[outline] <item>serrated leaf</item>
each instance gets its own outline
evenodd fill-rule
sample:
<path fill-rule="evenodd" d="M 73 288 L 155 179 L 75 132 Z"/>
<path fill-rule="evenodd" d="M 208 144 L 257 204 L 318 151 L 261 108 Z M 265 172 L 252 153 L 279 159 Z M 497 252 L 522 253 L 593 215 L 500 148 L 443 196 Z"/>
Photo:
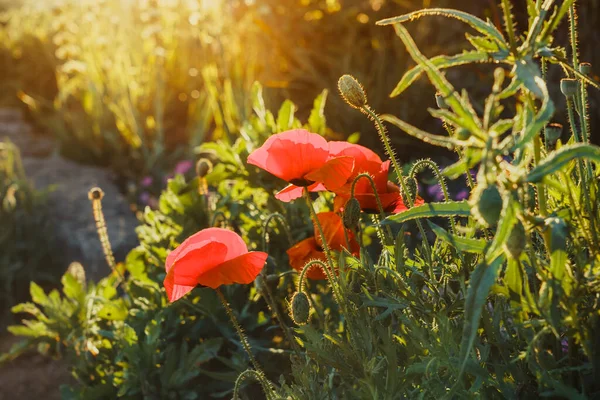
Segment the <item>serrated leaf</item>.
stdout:
<path fill-rule="evenodd" d="M 102 307 L 98 312 L 97 317 L 104 319 L 117 321 L 121 321 L 126 319 L 128 315 L 128 310 L 123 299 L 117 299 L 117 300 L 105 303 Z"/>
<path fill-rule="evenodd" d="M 396 126 L 406 133 L 427 143 L 438 146 L 447 148 L 451 150 L 463 143 L 451 137 L 436 135 L 426 132 L 392 115 L 385 114 L 380 116 L 381 119 L 390 123 Z"/>
<path fill-rule="evenodd" d="M 474 344 L 478 328 L 483 307 L 487 299 L 488 294 L 493 284 L 496 282 L 504 257 L 500 256 L 494 260 L 491 264 L 482 263 L 477 266 L 471 275 L 465 301 L 465 320 L 461 342 L 460 351 L 460 366 L 458 382 L 464 371 L 469 358 L 469 354 Z"/>
<path fill-rule="evenodd" d="M 567 166 L 570 161 L 577 159 L 588 159 L 600 163 L 600 147 L 594 145 L 578 144 L 574 144 L 565 146 L 558 150 L 553 152 L 528 173 L 525 180 L 528 182 L 535 183 L 539 182 L 546 176 L 554 173 Z"/>
<path fill-rule="evenodd" d="M 308 120 L 308 126 L 310 131 L 321 135 L 325 135 L 326 125 L 326 120 L 324 110 L 328 94 L 328 90 L 324 89 L 319 96 L 315 99 L 313 103 L 313 107 L 310 113 Z"/>
<path fill-rule="evenodd" d="M 442 16 L 457 19 L 469 25 L 474 29 L 483 34 L 495 40 L 500 46 L 504 47 L 505 40 L 502 34 L 490 23 L 482 20 L 468 13 L 459 10 L 439 8 L 430 8 L 416 11 L 400 16 L 384 19 L 376 22 L 377 25 L 384 25 L 397 24 L 418 19 L 425 16 Z"/>
<path fill-rule="evenodd" d="M 411 220 L 423 218 L 456 216 L 470 216 L 470 207 L 467 201 L 448 201 L 450 202 L 432 203 L 428 203 L 414 207 L 408 210 L 395 215 L 390 216 L 381 221 L 382 225 L 393 223 L 402 223 Z"/>
<path fill-rule="evenodd" d="M 487 53 L 479 51 L 467 51 L 453 56 L 447 56 L 443 55 L 434 57 L 430 59 L 430 62 L 437 67 L 441 69 L 449 68 L 466 64 L 483 62 L 488 61 L 490 57 Z M 424 73 L 424 69 L 421 65 L 417 65 L 405 73 L 390 95 L 390 97 L 396 97 L 402 93 Z"/>
<path fill-rule="evenodd" d="M 428 220 L 427 222 L 429 226 L 438 238 L 448 243 L 458 250 L 464 252 L 479 254 L 483 254 L 486 248 L 489 243 L 483 239 L 474 239 L 466 238 L 451 234 L 444 229 Z"/>
<path fill-rule="evenodd" d="M 288 130 L 292 128 L 294 123 L 294 116 L 296 108 L 293 102 L 289 100 L 285 100 L 282 104 L 279 110 L 277 117 L 277 128 L 278 132 L 283 132 Z"/>

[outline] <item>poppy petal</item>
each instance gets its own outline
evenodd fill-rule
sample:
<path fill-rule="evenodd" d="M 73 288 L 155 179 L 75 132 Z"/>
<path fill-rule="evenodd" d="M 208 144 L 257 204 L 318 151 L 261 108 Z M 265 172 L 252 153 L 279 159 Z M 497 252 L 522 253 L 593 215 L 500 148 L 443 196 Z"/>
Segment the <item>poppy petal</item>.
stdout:
<path fill-rule="evenodd" d="M 168 300 L 171 302 L 178 300 L 193 289 L 197 285 L 179 285 L 174 282 L 175 273 L 175 269 L 170 269 L 165 278 L 163 282 L 167 295 Z"/>
<path fill-rule="evenodd" d="M 331 159 L 325 163 L 322 167 L 313 171 L 305 176 L 306 179 L 317 182 L 321 182 L 329 190 L 333 191 L 345 185 L 352 174 L 354 166 L 354 159 L 351 157 L 344 156 Z"/>
<path fill-rule="evenodd" d="M 227 246 L 223 243 L 211 241 L 205 241 L 200 243 L 189 246 L 186 252 L 178 258 L 168 271 L 167 275 L 172 274 L 174 283 L 180 285 L 192 286 L 197 284 L 199 277 L 206 272 L 215 268 L 223 263 L 227 254 Z"/>
<path fill-rule="evenodd" d="M 220 286 L 233 283 L 246 284 L 250 283 L 254 281 L 263 268 L 268 255 L 263 252 L 249 252 L 225 262 L 210 270 L 202 274 L 199 278 L 197 283 L 215 289 Z"/>
<path fill-rule="evenodd" d="M 281 201 L 286 202 L 290 202 L 299 198 L 303 195 L 304 188 L 296 185 L 290 184 L 275 195 L 275 198 Z M 312 192 L 326 191 L 327 190 L 323 184 L 319 183 L 316 183 L 308 187 L 309 191 Z"/>
<path fill-rule="evenodd" d="M 326 260 L 325 255 L 318 245 L 315 237 L 310 237 L 299 242 L 287 250 L 290 266 L 300 274 L 304 267 L 309 261 L 317 259 L 325 262 Z M 326 279 L 326 275 L 319 266 L 315 266 L 305 273 L 307 278 L 315 280 L 321 280 Z"/>
<path fill-rule="evenodd" d="M 323 166 L 329 156 L 329 150 L 327 140 L 320 135 L 301 129 L 296 129 L 274 135 L 268 138 L 266 142 L 261 147 L 250 154 L 248 158 L 248 163 L 259 167 L 267 171 L 276 176 L 289 182 L 295 180 L 303 179 L 306 174 Z"/>
<path fill-rule="evenodd" d="M 340 216 L 333 212 L 323 212 L 316 215 L 323 230 L 326 241 L 330 248 L 330 249 L 338 251 L 343 247 L 345 247 L 345 240 L 343 222 Z M 315 226 L 315 237 L 318 245 L 322 247 L 322 241 L 317 228 Z"/>
<path fill-rule="evenodd" d="M 360 165 L 364 162 L 375 162 L 381 165 L 382 161 L 381 158 L 374 152 L 368 148 L 360 145 L 351 143 L 344 141 L 330 141 L 329 144 L 329 149 L 330 155 L 334 157 L 343 156 L 350 156 L 356 159 L 356 164 Z"/>

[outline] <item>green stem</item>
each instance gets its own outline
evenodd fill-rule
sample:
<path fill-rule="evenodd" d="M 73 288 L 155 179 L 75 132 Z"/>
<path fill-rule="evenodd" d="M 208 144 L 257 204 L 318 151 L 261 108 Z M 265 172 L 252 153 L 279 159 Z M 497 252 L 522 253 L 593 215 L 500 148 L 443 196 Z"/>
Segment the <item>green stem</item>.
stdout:
<path fill-rule="evenodd" d="M 399 164 L 391 145 L 384 126 L 381 120 L 377 114 L 366 105 L 359 109 L 368 116 L 375 122 L 378 133 L 388 155 L 393 165 L 398 181 L 407 201 L 408 199 L 408 208 L 412 208 L 414 206 L 414 202 L 407 187 Z M 425 231 L 420 220 L 416 220 L 416 223 L 422 237 L 424 245 L 430 265 L 430 274 L 432 274 L 432 262 L 433 262 L 430 245 L 429 245 Z"/>
<path fill-rule="evenodd" d="M 385 219 L 385 211 L 383 207 L 377 190 L 376 185 L 372 177 L 367 173 L 361 173 L 355 177 L 352 183 L 351 188 L 351 198 L 355 198 L 355 188 L 358 181 L 363 178 L 368 180 L 370 184 L 375 197 L 376 201 L 380 214 L 381 218 Z M 388 245 L 392 243 L 392 234 L 390 226 L 386 226 L 386 232 L 388 236 L 384 235 L 385 239 L 384 245 Z"/>
<path fill-rule="evenodd" d="M 265 386 L 264 381 L 264 377 L 262 376 L 254 370 L 250 369 L 247 369 L 238 376 L 235 383 L 233 395 L 233 400 L 240 400 L 239 392 L 242 381 L 248 377 L 252 377 L 253 378 L 260 383 L 267 398 L 272 399 L 272 393 L 270 392 L 271 388 L 269 385 Z"/>
<path fill-rule="evenodd" d="M 243 331 L 232 309 L 219 288 L 216 288 L 216 292 L 228 315 L 239 337 L 243 347 L 247 354 L 258 376 L 260 376 L 261 382 L 263 385 L 263 387 L 267 387 L 272 394 L 272 390 L 273 391 L 271 383 L 266 379 L 265 375 L 257 361 L 252 353 L 251 348 L 246 336 Z M 272 398 L 270 392 L 267 396 L 268 399 Z"/>
<path fill-rule="evenodd" d="M 319 260 L 312 260 L 305 264 L 300 274 L 297 291 L 302 292 L 304 288 L 305 277 L 306 273 L 316 265 L 318 265 L 325 273 L 330 281 L 332 280 L 331 274 L 328 269 L 325 263 Z"/>
<path fill-rule="evenodd" d="M 537 183 L 536 186 L 538 194 L 538 198 L 540 214 L 544 217 L 547 215 L 546 191 L 543 183 Z M 541 156 L 541 140 L 539 136 L 534 139 L 534 157 L 535 165 L 539 164 Z"/>

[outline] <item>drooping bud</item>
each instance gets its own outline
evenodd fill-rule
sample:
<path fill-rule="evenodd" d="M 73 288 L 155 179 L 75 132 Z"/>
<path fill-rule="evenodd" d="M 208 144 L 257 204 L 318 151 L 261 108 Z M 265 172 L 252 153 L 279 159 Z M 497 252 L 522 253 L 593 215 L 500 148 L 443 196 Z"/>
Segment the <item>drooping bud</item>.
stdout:
<path fill-rule="evenodd" d="M 558 123 L 551 123 L 546 126 L 545 132 L 545 136 L 546 142 L 550 145 L 554 145 L 560 138 L 562 134 L 563 129 L 563 125 Z"/>
<path fill-rule="evenodd" d="M 298 325 L 303 325 L 308 322 L 311 306 L 307 295 L 303 292 L 296 292 L 292 298 L 291 305 L 291 315 L 294 322 Z"/>
<path fill-rule="evenodd" d="M 576 95 L 579 89 L 579 83 L 577 79 L 569 78 L 563 78 L 560 83 L 560 87 L 563 94 L 568 97 L 571 97 Z"/>
<path fill-rule="evenodd" d="M 498 188 L 494 185 L 490 186 L 479 184 L 474 189 L 469 200 L 472 215 L 477 219 L 480 224 L 488 227 L 496 225 L 499 220 L 503 204 L 503 200 Z"/>
<path fill-rule="evenodd" d="M 437 106 L 441 109 L 448 109 L 450 108 L 448 104 L 447 104 L 443 95 L 441 92 L 437 92 L 435 95 L 436 102 Z"/>
<path fill-rule="evenodd" d="M 100 200 L 104 197 L 104 193 L 101 188 L 97 187 L 93 187 L 88 193 L 88 196 L 89 200 Z"/>
<path fill-rule="evenodd" d="M 360 219 L 361 207 L 359 201 L 355 197 L 351 197 L 345 205 L 343 214 L 343 218 L 342 218 L 345 229 L 354 229 L 358 226 Z"/>
<path fill-rule="evenodd" d="M 582 62 L 579 66 L 579 70 L 582 74 L 586 75 L 590 75 L 592 71 L 592 66 L 590 63 L 586 62 Z"/>
<path fill-rule="evenodd" d="M 465 128 L 460 127 L 455 130 L 455 135 L 458 140 L 464 141 L 468 140 L 471 135 L 470 131 Z"/>
<path fill-rule="evenodd" d="M 196 164 L 196 173 L 198 177 L 203 178 L 207 175 L 212 171 L 213 165 L 211 161 L 209 159 L 205 158 L 200 158 Z"/>
<path fill-rule="evenodd" d="M 504 249 L 509 255 L 515 259 L 518 259 L 525 247 L 526 243 L 526 234 L 525 229 L 522 223 L 519 220 L 513 227 L 511 232 L 507 240 L 504 245 Z"/>
<path fill-rule="evenodd" d="M 345 74 L 338 81 L 338 88 L 343 98 L 348 104 L 354 108 L 360 109 L 362 107 L 367 105 L 367 97 L 365 92 L 361 84 L 351 75 Z"/>

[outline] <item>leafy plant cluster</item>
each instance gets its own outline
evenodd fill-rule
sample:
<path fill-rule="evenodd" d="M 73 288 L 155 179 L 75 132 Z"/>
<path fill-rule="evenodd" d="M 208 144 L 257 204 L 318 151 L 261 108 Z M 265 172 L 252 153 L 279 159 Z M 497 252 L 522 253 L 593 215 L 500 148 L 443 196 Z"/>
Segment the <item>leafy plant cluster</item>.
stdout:
<path fill-rule="evenodd" d="M 42 284 L 55 283 L 60 275 L 58 268 L 63 261 L 54 250 L 52 230 L 48 220 L 48 212 L 45 207 L 46 199 L 46 192 L 36 191 L 27 179 L 23 167 L 18 148 L 9 141 L 0 141 L 0 246 L 2 250 L 0 254 L 0 324 L 4 325 L 8 321 L 10 316 L 8 312 L 11 306 L 21 301 L 25 300 L 21 294 L 26 293 L 30 282 L 34 279 Z"/>
<path fill-rule="evenodd" d="M 500 1 L 505 29 L 459 10 L 427 9 L 378 22 L 392 27 L 416 64 L 402 79 L 392 94 L 399 95 L 421 75 L 437 89 L 437 107 L 428 111 L 444 124 L 442 132 L 426 132 L 393 115 L 378 115 L 370 105 L 364 88 L 350 75 L 340 78 L 340 92 L 348 103 L 372 120 L 393 167 L 407 210 L 396 214 L 367 214 L 349 200 L 342 215 L 346 228 L 355 232 L 361 247 L 358 257 L 345 250 L 329 254 L 326 261 L 310 261 L 304 270 L 317 265 L 337 272 L 324 281 L 299 281 L 289 267 L 285 249 L 312 233 L 317 211 L 335 211 L 331 193 L 305 194 L 306 209 L 300 200 L 285 205 L 271 195 L 284 185 L 245 163 L 248 155 L 271 134 L 300 126 L 287 102 L 276 117 L 265 110 L 256 85 L 253 98 L 254 117 L 240 129 L 241 137 L 231 144 L 206 144 L 199 149 L 198 177 L 188 185 L 177 177 L 163 194 L 157 211 L 147 211 L 138 233 L 142 243 L 113 274 L 97 285 L 87 284 L 75 267 L 63 277 L 63 295 L 56 291 L 47 296 L 33 283 L 34 304 L 19 305 L 14 311 L 27 311 L 35 317 L 10 330 L 48 348 L 70 355 L 80 387 L 64 391 L 84 398 L 99 396 L 196 398 L 205 395 L 258 398 L 261 388 L 247 384 L 257 377 L 267 399 L 473 398 L 516 398 L 523 397 L 592 398 L 598 395 L 598 274 L 600 221 L 597 210 L 599 147 L 589 144 L 588 90 L 599 85 L 589 77 L 592 66 L 578 60 L 576 0 L 527 1 L 529 17 L 526 31 L 516 30 L 509 0 Z M 252 369 L 211 290 L 201 288 L 168 307 L 160 283 L 166 254 L 195 230 L 222 224 L 242 234 L 251 248 L 269 252 L 269 260 L 253 286 L 229 286 L 226 293 L 270 382 Z M 410 21 L 431 16 L 455 18 L 475 30 L 466 36 L 472 48 L 454 56 L 425 57 L 405 27 Z M 388 123 L 425 142 L 455 151 L 459 161 L 441 171 L 432 160 L 417 161 L 406 174 L 399 165 L 384 124 Z M 480 105 L 449 81 L 442 70 L 467 63 L 498 64 L 489 96 Z M 469 201 L 443 201 L 414 206 L 416 181 L 423 169 L 432 169 L 443 189 L 446 179 L 465 179 L 471 188 Z M 560 85 L 570 126 L 564 129 L 551 122 L 559 103 L 548 94 L 550 85 Z M 322 97 L 317 100 L 307 128 L 323 134 Z M 561 23 L 569 24 L 570 48 L 556 47 L 553 36 Z M 560 68 L 564 76 L 560 83 L 546 80 L 548 68 Z M 282 310 L 288 300 L 296 323 Z"/>

